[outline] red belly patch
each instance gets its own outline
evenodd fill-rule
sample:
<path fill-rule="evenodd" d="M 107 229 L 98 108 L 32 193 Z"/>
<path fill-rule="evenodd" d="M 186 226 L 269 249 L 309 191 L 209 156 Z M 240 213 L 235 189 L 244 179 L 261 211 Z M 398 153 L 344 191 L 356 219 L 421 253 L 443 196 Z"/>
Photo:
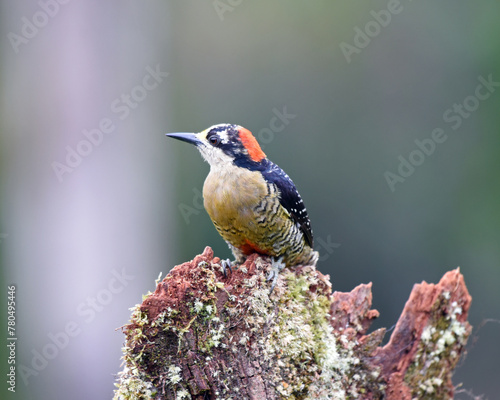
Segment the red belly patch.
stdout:
<path fill-rule="evenodd" d="M 245 255 L 249 255 L 256 252 L 256 253 L 263 254 L 267 254 L 267 252 L 262 250 L 256 245 L 252 243 L 247 239 L 245 239 L 245 244 L 244 244 L 240 247 L 240 251 L 242 251 Z"/>

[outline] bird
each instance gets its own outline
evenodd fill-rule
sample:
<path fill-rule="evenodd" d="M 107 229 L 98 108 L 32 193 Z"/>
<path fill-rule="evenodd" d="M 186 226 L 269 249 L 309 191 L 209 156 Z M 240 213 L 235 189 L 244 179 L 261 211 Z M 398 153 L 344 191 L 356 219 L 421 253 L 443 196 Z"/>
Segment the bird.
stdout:
<path fill-rule="evenodd" d="M 316 265 L 320 254 L 313 250 L 313 234 L 309 217 L 303 201 L 293 181 L 280 167 L 268 159 L 253 134 L 247 129 L 239 125 L 224 123 L 212 126 L 198 133 L 183 132 L 165 134 L 169 137 L 195 145 L 204 159 L 210 166 L 210 170 L 204 182 L 203 193 L 204 206 L 218 232 L 227 243 L 235 258 L 234 263 L 227 259 L 222 262 L 224 273 L 234 265 L 242 264 L 249 255 L 255 253 L 271 257 L 272 267 L 267 278 L 271 282 L 270 295 L 276 285 L 279 273 L 286 267 L 301 265 Z"/>

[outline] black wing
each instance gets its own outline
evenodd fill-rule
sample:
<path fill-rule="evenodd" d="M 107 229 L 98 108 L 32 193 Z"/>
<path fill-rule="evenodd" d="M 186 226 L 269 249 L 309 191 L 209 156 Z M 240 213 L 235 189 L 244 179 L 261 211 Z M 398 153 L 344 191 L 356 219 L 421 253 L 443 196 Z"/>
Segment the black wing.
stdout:
<path fill-rule="evenodd" d="M 305 236 L 306 241 L 310 247 L 313 247 L 313 235 L 309 218 L 303 201 L 292 180 L 281 168 L 269 160 L 266 167 L 262 172 L 263 175 L 266 180 L 276 185 L 280 192 L 280 203 L 291 215 L 293 219 L 298 225 Z"/>

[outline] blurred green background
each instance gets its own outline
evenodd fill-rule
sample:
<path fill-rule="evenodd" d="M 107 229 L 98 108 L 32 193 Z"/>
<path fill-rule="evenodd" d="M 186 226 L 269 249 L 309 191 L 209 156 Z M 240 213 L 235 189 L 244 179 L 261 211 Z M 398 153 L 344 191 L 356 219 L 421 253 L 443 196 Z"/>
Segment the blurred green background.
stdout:
<path fill-rule="evenodd" d="M 1 3 L 0 138 L 1 184 L 0 188 L 1 332 L 6 332 L 6 285 L 16 284 L 17 308 L 17 378 L 15 395 L 6 389 L 7 356 L 4 338 L 0 354 L 2 398 L 43 399 L 104 399 L 112 397 L 114 376 L 119 370 L 123 335 L 115 329 L 128 322 L 129 308 L 141 301 L 141 295 L 152 289 L 159 273 L 192 258 L 210 244 L 221 258 L 231 254 L 201 207 L 200 192 L 209 167 L 193 147 L 164 138 L 165 132 L 198 131 L 220 122 L 237 123 L 254 132 L 268 156 L 292 177 L 306 203 L 322 259 L 317 268 L 330 275 L 335 290 L 348 291 L 360 283 L 373 282 L 374 306 L 382 315 L 373 327 L 393 327 L 415 282 L 437 282 L 446 271 L 460 266 L 473 299 L 469 320 L 475 328 L 467 357 L 457 370 L 454 381 L 465 390 L 455 398 L 468 400 L 472 394 L 495 400 L 500 390 L 500 323 L 500 132 L 500 3 L 490 0 L 475 4 L 464 1 L 423 2 L 401 1 L 342 2 L 256 1 L 90 1 L 22 1 Z M 443 143 L 428 144 L 434 130 L 441 128 Z M 398 174 L 399 167 L 404 175 L 389 185 L 386 172 Z M 427 143 L 428 156 L 416 144 Z M 416 167 L 399 166 L 412 160 Z"/>

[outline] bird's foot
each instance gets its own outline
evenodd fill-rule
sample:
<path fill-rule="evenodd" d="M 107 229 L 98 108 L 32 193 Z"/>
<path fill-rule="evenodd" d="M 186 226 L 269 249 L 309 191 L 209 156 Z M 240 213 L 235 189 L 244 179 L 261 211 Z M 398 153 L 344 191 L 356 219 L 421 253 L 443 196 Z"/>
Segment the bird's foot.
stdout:
<path fill-rule="evenodd" d="M 279 259 L 273 258 L 272 264 L 272 268 L 267 277 L 267 281 L 272 281 L 271 287 L 270 290 L 269 295 L 271 295 L 276 285 L 279 273 L 284 269 L 286 265 L 283 261 L 283 257 L 282 255 Z"/>
<path fill-rule="evenodd" d="M 227 277 L 227 271 L 231 272 L 232 275 L 232 267 L 233 265 L 230 259 L 229 258 L 225 260 L 221 260 L 221 265 L 223 273 L 225 278 Z"/>

